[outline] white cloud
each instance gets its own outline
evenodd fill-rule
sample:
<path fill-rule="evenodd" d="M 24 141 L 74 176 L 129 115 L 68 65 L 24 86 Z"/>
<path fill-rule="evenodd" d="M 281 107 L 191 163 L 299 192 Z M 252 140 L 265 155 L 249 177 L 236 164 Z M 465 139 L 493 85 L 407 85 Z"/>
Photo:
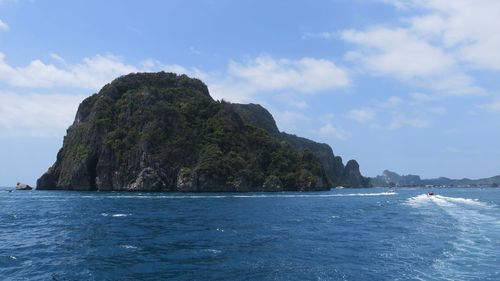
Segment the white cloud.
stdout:
<path fill-rule="evenodd" d="M 52 59 L 56 61 L 61 63 L 65 63 L 65 61 L 59 54 L 55 53 L 51 53 L 50 56 Z"/>
<path fill-rule="evenodd" d="M 413 100 L 421 102 L 433 101 L 436 100 L 436 97 L 431 95 L 419 92 L 413 92 L 408 95 L 413 99 Z"/>
<path fill-rule="evenodd" d="M 427 10 L 426 14 L 416 17 L 412 19 L 414 29 L 420 32 L 425 33 L 430 30 L 434 30 L 440 34 L 440 38 L 444 46 L 457 48 L 457 55 L 458 59 L 470 63 L 480 68 L 487 68 L 495 70 L 500 70 L 500 35 L 497 27 L 500 26 L 500 2 L 496 0 L 480 0 L 476 1 L 460 0 L 449 1 L 437 0 L 412 0 L 415 7 Z"/>
<path fill-rule="evenodd" d="M 405 11 L 405 16 L 398 25 L 370 27 L 364 30 L 346 30 L 341 33 L 341 37 L 346 41 L 357 45 L 360 49 L 348 51 L 345 58 L 360 62 L 365 68 L 377 74 L 391 76 L 432 89 L 438 94 L 453 95 L 485 94 L 485 90 L 476 85 L 471 73 L 476 70 L 500 71 L 500 33 L 496 32 L 500 24 L 500 1 L 494 0 L 481 0 L 477 1 L 461 0 L 448 1 L 442 0 L 380 0 Z"/>
<path fill-rule="evenodd" d="M 277 94 L 274 98 L 275 101 L 280 104 L 283 105 L 296 109 L 303 110 L 309 107 L 309 105 L 307 101 L 302 98 L 304 97 L 300 95 L 295 93 L 285 92 L 280 93 L 282 94 Z"/>
<path fill-rule="evenodd" d="M 49 132 L 66 127 L 75 114 L 76 105 L 82 100 L 82 96 L 75 97 L 52 95 L 47 95 L 45 103 L 42 95 L 23 95 L 19 94 L 23 88 L 44 90 L 44 92 L 59 92 L 63 89 L 70 88 L 74 91 L 89 94 L 119 76 L 133 72 L 154 71 L 166 71 L 186 74 L 203 80 L 209 86 L 212 96 L 217 99 L 224 99 L 234 102 L 258 101 L 260 93 L 267 94 L 271 93 L 281 95 L 289 93 L 285 103 L 296 108 L 303 109 L 308 106 L 304 100 L 300 99 L 300 95 L 346 87 L 349 83 L 347 72 L 330 61 L 310 58 L 304 58 L 297 60 L 277 59 L 267 56 L 261 56 L 244 63 L 230 62 L 225 73 L 208 73 L 196 68 L 188 68 L 174 64 L 164 64 L 156 60 L 148 59 L 137 65 L 126 63 L 118 57 L 110 54 L 85 58 L 79 63 L 70 63 L 58 54 L 54 53 L 49 55 L 57 64 L 48 63 L 36 58 L 25 66 L 16 66 L 8 63 L 4 54 L 0 52 L 0 85 L 10 86 L 15 92 L 3 93 L 2 100 L 6 100 L 2 107 L 2 126 L 9 129 L 10 134 L 38 135 L 45 129 Z M 298 127 L 292 120 L 300 119 L 304 123 L 308 121 L 302 115 L 291 111 L 280 114 L 279 122 L 286 130 L 294 131 Z M 23 109 L 24 121 L 17 122 L 18 115 L 12 114 L 7 118 L 12 109 Z M 56 108 L 65 108 L 59 111 L 60 115 L 56 114 Z"/>
<path fill-rule="evenodd" d="M 309 39 L 314 38 L 327 39 L 327 40 L 336 38 L 338 37 L 338 33 L 334 32 L 323 32 L 315 33 L 307 32 L 302 35 L 302 39 Z"/>
<path fill-rule="evenodd" d="M 302 58 L 297 60 L 283 59 L 278 59 L 268 56 L 259 56 L 244 63 L 233 61 L 229 63 L 227 71 L 223 73 L 213 74 L 205 74 L 204 80 L 207 84 L 213 97 L 217 99 L 223 99 L 235 102 L 249 102 L 256 99 L 256 96 L 272 93 L 282 95 L 285 93 L 292 95 L 303 94 L 313 94 L 326 91 L 333 91 L 342 88 L 348 87 L 350 83 L 348 72 L 331 61 L 327 60 L 310 58 Z M 299 108 L 303 108 L 308 105 L 304 102 L 300 101 L 293 106 Z"/>
<path fill-rule="evenodd" d="M 65 132 L 66 128 L 71 124 L 75 115 L 78 104 L 86 97 L 82 95 L 41 94 L 20 94 L 9 92 L 0 92 L 0 128 L 0 137 L 25 136 L 47 137 L 62 136 Z"/>
<path fill-rule="evenodd" d="M 409 117 L 404 114 L 400 113 L 393 117 L 388 127 L 388 129 L 392 130 L 399 129 L 405 126 L 408 126 L 416 128 L 423 128 L 429 126 L 429 121 L 421 117 Z"/>
<path fill-rule="evenodd" d="M 287 105 L 288 105 L 295 108 L 299 109 L 303 109 L 308 108 L 308 105 L 306 101 L 302 100 L 301 100 L 290 99 L 285 101 Z"/>
<path fill-rule="evenodd" d="M 50 54 L 50 58 L 62 64 L 56 65 L 44 62 L 38 59 L 31 61 L 27 66 L 12 66 L 6 60 L 4 54 L 0 53 L 0 84 L 19 88 L 44 89 L 44 92 L 54 93 L 59 92 L 58 88 L 71 88 L 73 92 L 79 92 L 88 95 L 92 91 L 97 90 L 117 77 L 132 72 L 162 70 L 204 76 L 202 72 L 196 69 L 190 69 L 175 65 L 165 65 L 153 60 L 145 60 L 140 67 L 125 63 L 117 57 L 112 55 L 98 55 L 88 58 L 77 64 L 69 64 L 59 55 L 55 53 Z M 20 94 L 26 90 L 15 89 L 8 92 L 0 92 L 0 136 L 36 137 L 61 136 L 73 120 L 78 104 L 84 99 L 85 95 L 39 94 Z"/>
<path fill-rule="evenodd" d="M 379 0 L 379 1 L 387 4 L 391 4 L 392 5 L 398 9 L 403 10 L 408 9 L 411 5 L 411 1 L 403 0 Z"/>
<path fill-rule="evenodd" d="M 440 106 L 436 106 L 434 107 L 430 107 L 426 110 L 430 113 L 431 113 L 439 115 L 443 115 L 448 113 L 448 109 L 446 107 Z"/>
<path fill-rule="evenodd" d="M 17 67 L 12 66 L 7 62 L 3 53 L 0 53 L 0 82 L 13 86 L 19 87 L 38 88 L 67 87 L 71 87 L 89 89 L 97 89 L 118 76 L 132 72 L 136 72 L 140 70 L 134 66 L 126 64 L 116 57 L 111 55 L 97 55 L 93 57 L 84 59 L 82 63 L 61 67 L 51 64 L 46 63 L 38 59 L 31 61 L 27 66 Z"/>
<path fill-rule="evenodd" d="M 267 56 L 260 56 L 244 64 L 231 61 L 226 72 L 221 75 L 210 74 L 195 68 L 187 68 L 175 64 L 167 65 L 152 59 L 144 60 L 140 66 L 125 63 L 120 58 L 110 54 L 84 58 L 82 62 L 75 64 L 54 65 L 38 59 L 33 60 L 27 66 L 14 66 L 8 63 L 4 54 L 0 52 L 0 82 L 12 86 L 34 88 L 70 87 L 86 89 L 98 89 L 118 76 L 134 72 L 161 70 L 187 74 L 201 79 L 207 82 L 218 96 L 231 99 L 234 95 L 238 99 L 242 99 L 256 93 L 262 92 L 288 90 L 300 93 L 312 93 L 345 87 L 350 83 L 347 72 L 330 61 L 321 59 L 303 58 L 299 60 L 277 59 Z M 51 58 L 59 62 L 65 62 L 64 58 L 52 52 Z"/>
<path fill-rule="evenodd" d="M 9 25 L 0 19 L 0 31 L 8 31 L 9 29 Z"/>
<path fill-rule="evenodd" d="M 187 74 L 195 77 L 206 76 L 206 74 L 196 68 L 190 69 L 174 64 L 170 65 L 166 65 L 154 60 L 146 60 L 139 66 L 125 63 L 118 57 L 110 54 L 106 55 L 97 55 L 88 58 L 84 58 L 81 63 L 73 64 L 69 64 L 60 56 L 54 53 L 50 54 L 51 58 L 59 62 L 63 62 L 63 65 L 56 65 L 44 62 L 38 59 L 33 60 L 27 66 L 13 66 L 8 63 L 4 54 L 0 52 L 0 82 L 14 87 L 37 88 L 46 88 L 69 87 L 73 88 L 97 90 L 119 76 L 134 72 L 157 71 L 161 70 Z"/>
<path fill-rule="evenodd" d="M 430 101 L 437 100 L 421 93 L 411 93 L 409 99 L 405 99 L 397 96 L 392 96 L 383 101 L 376 100 L 372 100 L 370 106 L 366 106 L 348 111 L 346 117 L 355 121 L 361 124 L 367 125 L 372 128 L 388 130 L 395 130 L 405 127 L 422 128 L 429 127 L 437 116 L 447 114 L 448 110 L 445 106 L 429 104 Z"/>
<path fill-rule="evenodd" d="M 376 114 L 376 113 L 373 109 L 369 108 L 362 108 L 358 109 L 354 109 L 349 111 L 347 115 L 347 117 L 358 122 L 359 123 L 364 124 L 369 123 L 374 121 Z"/>
<path fill-rule="evenodd" d="M 311 122 L 312 120 L 304 114 L 296 111 L 284 110 L 286 111 L 276 111 L 272 113 L 280 130 L 290 133 L 295 133 L 305 126 L 307 127 Z"/>
<path fill-rule="evenodd" d="M 297 60 L 281 59 L 277 59 L 267 56 L 259 56 L 245 64 L 241 64 L 234 61 L 230 63 L 228 73 L 232 77 L 240 79 L 255 91 L 291 90 L 302 93 L 313 93 L 332 89 L 345 87 L 349 85 L 349 80 L 347 71 L 335 65 L 332 61 L 321 59 L 316 59 L 307 57 Z"/>
<path fill-rule="evenodd" d="M 491 111 L 495 111 L 500 112 L 500 99 L 497 99 L 493 100 L 487 104 L 485 104 L 478 107 L 483 108 L 490 110 Z"/>
<path fill-rule="evenodd" d="M 377 74 L 392 76 L 404 81 L 411 82 L 434 90 L 442 94 L 453 95 L 484 94 L 484 92 L 480 87 L 474 86 L 474 81 L 472 77 L 464 73 L 456 58 L 455 54 L 432 44 L 422 37 L 415 33 L 411 29 L 378 27 L 364 31 L 347 30 L 342 33 L 342 37 L 345 41 L 359 45 L 361 49 L 357 51 L 351 51 L 346 54 L 346 59 L 359 62 L 367 69 Z"/>
<path fill-rule="evenodd" d="M 342 38 L 347 41 L 365 47 L 364 54 L 361 59 L 364 64 L 371 70 L 384 74 L 393 75 L 403 79 L 426 77 L 430 75 L 435 75 L 449 70 L 453 64 L 453 59 L 448 55 L 412 34 L 408 30 L 397 28 L 393 29 L 380 27 L 364 31 L 347 30 L 342 33 Z"/>
<path fill-rule="evenodd" d="M 389 108 L 393 108 L 398 106 L 402 104 L 400 103 L 403 103 L 403 99 L 397 96 L 391 96 L 386 100 L 378 103 L 380 107 Z"/>
<path fill-rule="evenodd" d="M 334 125 L 331 123 L 327 123 L 319 129 L 319 135 L 323 137 L 324 138 L 330 138 L 332 137 L 341 140 L 346 140 L 351 137 L 350 133 L 343 129 Z"/>

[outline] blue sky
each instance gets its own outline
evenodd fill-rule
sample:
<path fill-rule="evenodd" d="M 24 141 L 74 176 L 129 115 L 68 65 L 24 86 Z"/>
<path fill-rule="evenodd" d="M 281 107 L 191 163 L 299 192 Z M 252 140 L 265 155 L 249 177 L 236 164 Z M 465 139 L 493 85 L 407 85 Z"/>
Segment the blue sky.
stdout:
<path fill-rule="evenodd" d="M 468 1 L 412 0 L 246 1 L 49 1 L 0 0 L 0 185 L 10 186 L 20 181 L 32 184 L 54 161 L 67 127 L 72 121 L 79 102 L 119 75 L 140 71 L 172 71 L 200 78 L 206 82 L 214 98 L 238 102 L 262 103 L 274 116 L 281 130 L 330 144 L 335 152 L 346 160 L 354 158 L 359 161 L 363 175 L 374 176 L 386 169 L 430 177 L 442 176 L 479 178 L 500 174 L 500 99 L 499 95 L 500 49 L 500 2 L 493 0 Z"/>

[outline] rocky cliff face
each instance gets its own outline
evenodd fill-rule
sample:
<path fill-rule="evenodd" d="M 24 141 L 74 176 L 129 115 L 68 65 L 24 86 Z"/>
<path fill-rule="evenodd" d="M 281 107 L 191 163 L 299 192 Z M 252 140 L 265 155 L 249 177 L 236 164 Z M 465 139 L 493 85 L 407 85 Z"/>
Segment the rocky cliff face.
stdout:
<path fill-rule="evenodd" d="M 73 123 L 67 131 L 62 148 L 58 153 L 56 162 L 37 182 L 37 189 L 87 190 L 168 191 L 199 192 L 212 191 L 274 191 L 291 190 L 295 191 L 326 190 L 335 182 L 341 171 L 332 172 L 329 165 L 317 152 L 299 146 L 280 134 L 272 117 L 266 110 L 257 105 L 244 106 L 215 101 L 210 97 L 207 87 L 199 80 L 173 74 L 160 72 L 131 74 L 118 78 L 81 103 Z M 337 165 L 334 157 L 330 167 Z"/>
<path fill-rule="evenodd" d="M 418 186 L 422 184 L 422 179 L 417 175 L 400 175 L 394 172 L 388 170 L 384 170 L 382 174 L 374 178 L 370 179 L 372 185 L 379 186 Z"/>
<path fill-rule="evenodd" d="M 351 187 L 365 187 L 370 186 L 369 179 L 362 176 L 359 170 L 359 165 L 356 160 L 349 160 L 346 165 L 343 171 L 342 178 L 341 176 L 341 181 L 344 186 Z"/>
<path fill-rule="evenodd" d="M 384 187 L 386 186 L 419 187 L 428 185 L 435 186 L 447 186 L 451 187 L 455 186 L 460 187 L 473 187 L 478 186 L 487 187 L 491 186 L 496 188 L 500 182 L 500 176 L 496 176 L 487 178 L 475 179 L 470 179 L 466 178 L 460 179 L 452 179 L 445 177 L 423 179 L 418 175 L 398 175 L 400 174 L 385 169 L 382 174 L 372 178 L 370 178 L 370 184 L 374 186 Z"/>
<path fill-rule="evenodd" d="M 320 161 L 324 171 L 329 186 L 362 187 L 366 187 L 370 186 L 369 179 L 362 176 L 360 172 L 358 163 L 354 160 L 349 161 L 345 167 L 340 156 L 335 156 L 330 146 L 323 143 L 318 143 L 311 140 L 282 132 L 280 132 L 273 117 L 266 109 L 259 105 L 253 104 L 230 104 L 233 108 L 240 116 L 245 123 L 265 130 L 272 135 L 288 143 L 299 151 L 309 151 L 315 155 Z"/>

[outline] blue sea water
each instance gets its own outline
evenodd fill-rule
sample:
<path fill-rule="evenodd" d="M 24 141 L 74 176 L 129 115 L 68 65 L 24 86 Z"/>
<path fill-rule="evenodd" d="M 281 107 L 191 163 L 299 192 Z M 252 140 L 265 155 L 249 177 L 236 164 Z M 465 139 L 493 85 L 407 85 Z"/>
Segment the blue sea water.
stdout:
<path fill-rule="evenodd" d="M 51 191 L 30 191 L 0 192 L 0 280 L 303 280 L 500 280 L 500 189 L 490 188 L 478 189 L 434 189 L 437 195 L 428 197 L 425 189 L 398 189 L 393 194 L 382 188 L 367 189 L 346 189 L 312 193 L 185 194 L 171 193 L 103 193 Z"/>

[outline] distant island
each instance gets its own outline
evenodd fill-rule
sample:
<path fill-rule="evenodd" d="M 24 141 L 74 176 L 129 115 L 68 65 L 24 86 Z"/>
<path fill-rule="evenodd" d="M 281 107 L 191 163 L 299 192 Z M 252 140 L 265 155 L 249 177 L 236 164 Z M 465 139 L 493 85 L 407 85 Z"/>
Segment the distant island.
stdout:
<path fill-rule="evenodd" d="M 202 81 L 173 73 L 136 73 L 120 77 L 103 87 L 99 92 L 85 99 L 79 106 L 74 122 L 68 129 L 55 163 L 37 181 L 37 190 L 128 191 L 232 192 L 261 191 L 313 191 L 328 190 L 334 186 L 357 187 L 369 186 L 369 179 L 362 176 L 356 160 L 349 160 L 345 166 L 340 157 L 334 155 L 330 146 L 279 131 L 271 114 L 262 106 L 255 104 L 237 104 L 213 100 L 206 85 Z"/>
<path fill-rule="evenodd" d="M 470 179 L 466 178 L 460 179 L 452 179 L 444 177 L 429 179 L 421 179 L 421 177 L 417 175 L 400 175 L 394 172 L 385 169 L 382 174 L 376 177 L 370 179 L 371 185 L 381 187 L 394 187 L 398 186 L 405 187 L 425 186 L 430 187 L 478 187 L 482 186 L 493 187 L 497 187 L 500 183 L 500 175 L 488 178 L 478 179 Z"/>

